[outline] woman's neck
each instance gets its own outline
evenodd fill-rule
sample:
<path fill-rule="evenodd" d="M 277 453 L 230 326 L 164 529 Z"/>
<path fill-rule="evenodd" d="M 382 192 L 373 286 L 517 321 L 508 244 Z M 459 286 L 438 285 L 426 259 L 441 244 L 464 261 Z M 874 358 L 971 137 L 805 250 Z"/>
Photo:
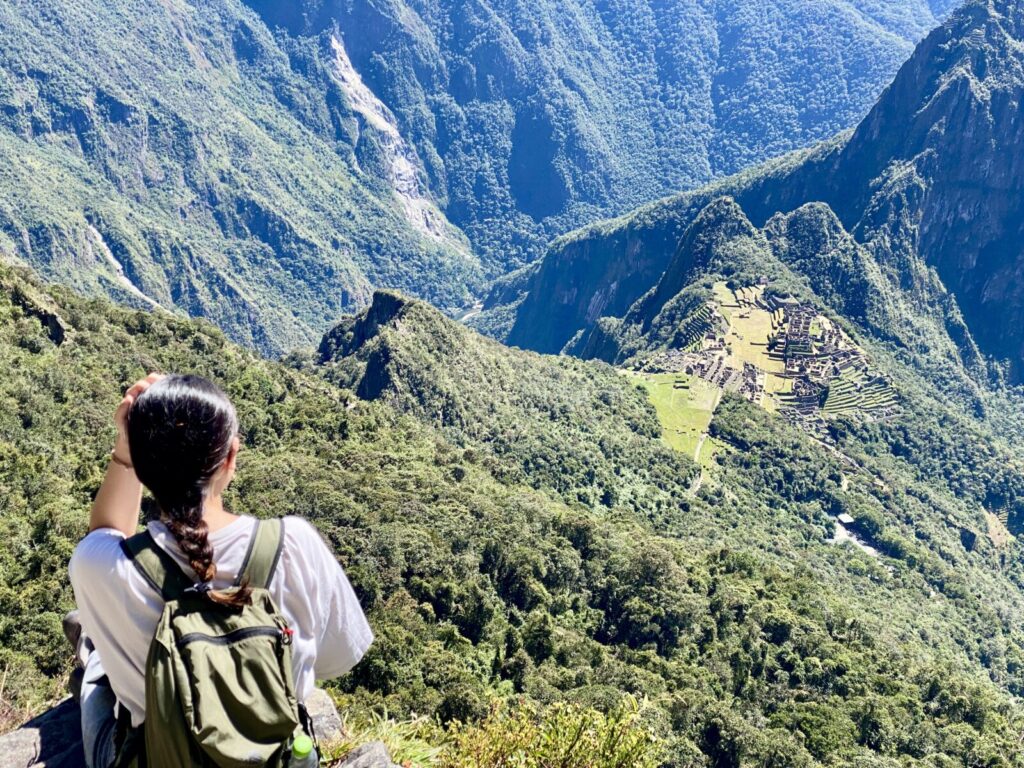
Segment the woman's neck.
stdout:
<path fill-rule="evenodd" d="M 204 502 L 203 509 L 203 518 L 206 523 L 209 532 L 213 532 L 225 527 L 236 520 L 238 516 L 226 510 L 223 505 L 222 498 L 220 494 L 208 497 Z"/>

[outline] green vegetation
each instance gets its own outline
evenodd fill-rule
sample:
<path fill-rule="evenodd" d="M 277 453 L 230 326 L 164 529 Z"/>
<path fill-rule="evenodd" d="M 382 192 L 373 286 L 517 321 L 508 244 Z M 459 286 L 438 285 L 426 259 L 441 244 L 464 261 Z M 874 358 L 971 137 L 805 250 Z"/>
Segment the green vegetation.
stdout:
<path fill-rule="evenodd" d="M 379 291 L 367 311 L 342 323 L 326 335 L 319 351 L 319 372 L 365 399 L 381 400 L 440 429 L 459 446 L 476 449 L 497 460 L 492 469 L 503 478 L 555 491 L 567 501 L 602 507 L 627 507 L 661 515 L 670 513 L 679 502 L 697 467 L 660 443 L 661 428 L 642 392 L 622 379 L 611 367 L 510 349 L 450 321 L 426 303 Z"/>
<path fill-rule="evenodd" d="M 337 23 L 358 72 L 397 115 L 404 133 L 413 142 L 449 218 L 462 228 L 486 262 L 501 271 L 535 260 L 551 237 L 589 222 L 832 135 L 864 114 L 916 42 L 944 12 L 922 0 L 907 2 L 848 0 L 742 0 L 709 6 L 694 0 L 656 4 L 633 0 L 608 5 L 560 0 L 513 4 L 485 0 L 470 7 L 458 2 L 326 3 L 309 0 L 283 5 L 273 0 L 247 0 L 270 25 L 281 24 L 303 45 L 317 45 Z"/>
<path fill-rule="evenodd" d="M 509 764 L 528 768 L 545 768 L 556 765 L 565 768 L 657 768 L 662 751 L 659 743 L 639 721 L 639 707 L 633 699 L 627 705 L 621 705 L 606 715 L 598 711 L 560 703 L 538 713 L 525 707 L 511 713 L 500 708 L 478 726 L 456 730 L 451 748 L 455 755 L 442 763 L 447 768 L 500 768 Z"/>
<path fill-rule="evenodd" d="M 55 695 L 70 664 L 58 621 L 71 602 L 64 569 L 103 469 L 119 387 L 148 368 L 193 369 L 222 381 L 239 407 L 245 441 L 231 507 L 260 514 L 298 513 L 310 517 L 336 549 L 371 617 L 378 638 L 365 662 L 333 686 L 352 723 L 385 723 L 410 756 L 462 765 L 478 749 L 516 751 L 519 736 L 548 733 L 566 718 L 597 738 L 630 721 L 625 743 L 662 745 L 661 766 L 743 765 L 962 764 L 1021 765 L 1016 743 L 1024 717 L 1014 697 L 1024 692 L 1024 649 L 1017 542 L 991 545 L 976 501 L 1022 485 L 1014 463 L 982 434 L 959 429 L 964 455 L 940 453 L 942 441 L 922 431 L 930 420 L 864 428 L 843 422 L 837 439 L 862 467 L 856 471 L 782 421 L 735 398 L 725 398 L 709 428 L 718 448 L 708 470 L 715 476 L 694 495 L 676 492 L 690 477 L 647 469 L 659 441 L 644 433 L 656 414 L 619 374 L 591 363 L 549 361 L 487 344 L 471 354 L 491 354 L 508 377 L 494 395 L 502 419 L 530 403 L 542 372 L 552 402 L 569 402 L 581 387 L 583 403 L 595 392 L 620 393 L 634 423 L 600 409 L 607 438 L 636 442 L 640 466 L 631 466 L 630 454 L 590 455 L 598 478 L 622 472 L 633 493 L 621 503 L 584 493 L 569 501 L 553 487 L 578 475 L 524 465 L 519 455 L 479 448 L 483 432 L 438 425 L 437 400 L 426 398 L 414 418 L 395 413 L 401 398 L 360 399 L 319 376 L 337 377 L 343 358 L 322 370 L 296 357 L 291 368 L 258 359 L 204 324 L 87 301 L 4 268 L 0 274 L 0 366 L 12 373 L 0 380 L 0 506 L 0 663 L 8 672 L 4 696 L 13 706 L 34 708 Z M 398 352 L 389 393 L 418 369 L 451 353 L 448 321 L 410 301 L 397 320 L 364 342 Z M 884 552 L 879 560 L 830 542 L 832 513 L 852 513 L 859 532 Z M 452 378 L 451 403 L 465 398 L 475 419 L 492 420 L 472 394 L 481 388 L 469 367 L 465 396 Z M 616 720 L 627 693 L 645 702 L 636 721 Z M 379 338 L 404 331 L 418 358 Z M 541 420 L 526 409 L 520 422 L 544 444 Z M 570 451 L 580 438 L 571 421 L 555 422 Z M 976 463 L 950 470 L 948 486 L 932 476 L 970 455 Z M 558 389 L 549 364 L 563 372 L 565 390 Z M 520 698 L 494 716 L 492 702 Z M 926 446 L 905 456 L 896 445 Z"/>
<path fill-rule="evenodd" d="M 253 12 L 236 0 L 155 3 L 17 0 L 0 9 L 0 251 L 19 257 L 51 278 L 141 306 L 148 303 L 136 290 L 165 306 L 210 319 L 235 339 L 270 354 L 315 342 L 338 316 L 369 298 L 371 285 L 389 285 L 420 293 L 444 307 L 460 306 L 480 282 L 480 269 L 464 238 L 437 211 L 435 232 L 424 232 L 421 220 L 410 220 L 395 192 L 391 157 L 385 149 L 391 137 L 360 121 L 339 83 L 330 47 L 299 49 L 274 36 Z"/>
<path fill-rule="evenodd" d="M 663 429 L 663 438 L 670 447 L 698 461 L 714 411 L 721 397 L 721 389 L 698 377 L 681 374 L 629 374 L 637 377 L 647 390 L 651 401 L 655 408 Z"/>
<path fill-rule="evenodd" d="M 444 729 L 424 718 L 407 721 L 397 721 L 381 715 L 373 715 L 365 722 L 345 722 L 345 732 L 351 735 L 328 747 L 329 765 L 331 755 L 343 756 L 358 744 L 376 740 L 385 741 L 393 760 L 400 764 L 428 768 L 503 768 L 508 765 L 523 768 L 657 768 L 664 747 L 643 721 L 646 708 L 631 697 L 627 697 L 608 713 L 562 702 L 544 708 L 524 700 L 506 703 L 496 702 L 487 717 L 478 723 L 451 722 Z"/>
<path fill-rule="evenodd" d="M 561 238 L 552 245 L 520 300 L 508 340 L 518 346 L 549 352 L 561 351 L 569 341 L 626 316 L 666 277 L 671 277 L 669 296 L 658 296 L 658 307 L 699 277 L 679 281 L 679 276 L 699 271 L 701 251 L 680 244 L 727 195 L 753 226 L 760 229 L 775 256 L 831 309 L 884 343 L 901 363 L 910 360 L 935 384 L 939 397 L 952 397 L 971 410 L 985 409 L 985 386 L 1017 386 L 1024 376 L 1018 369 L 1024 356 L 1024 287 L 1014 276 L 1020 273 L 1021 174 L 1012 174 L 1005 160 L 1024 153 L 1009 107 L 1024 95 L 1024 79 L 1021 75 L 1021 0 L 971 0 L 922 43 L 860 126 L 813 149 L 779 158 L 698 190 L 677 195 Z M 981 163 L 986 171 L 971 184 L 962 184 L 965 172 Z M 955 212 L 975 209 L 984 215 L 963 217 Z"/>
<path fill-rule="evenodd" d="M 938 12 L 920 0 L 895 11 L 864 0 L 742 0 L 713 13 L 691 1 L 654 8 L 635 0 L 609 8 L 551 0 L 528 5 L 397 2 L 295 2 L 223 0 L 142 4 L 121 0 L 15 0 L 0 11 L 0 250 L 75 288 L 141 306 L 152 301 L 216 322 L 234 340 L 272 354 L 314 342 L 342 313 L 365 304 L 373 287 L 396 287 L 454 309 L 480 293 L 484 280 L 535 259 L 554 234 L 830 135 L 863 113 Z M 512 308 L 507 306 L 480 324 L 498 336 L 511 322 Z"/>

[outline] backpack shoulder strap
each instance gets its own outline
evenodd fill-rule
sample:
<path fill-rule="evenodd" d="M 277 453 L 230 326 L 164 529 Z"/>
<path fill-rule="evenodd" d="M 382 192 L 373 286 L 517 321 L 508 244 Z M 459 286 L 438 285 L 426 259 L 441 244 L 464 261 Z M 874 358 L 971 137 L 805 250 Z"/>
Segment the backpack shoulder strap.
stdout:
<path fill-rule="evenodd" d="M 178 599 L 193 583 L 185 574 L 171 556 L 158 545 L 148 530 L 123 540 L 121 544 L 122 549 L 142 576 L 163 598 L 165 602 Z"/>
<path fill-rule="evenodd" d="M 250 540 L 249 547 L 235 585 L 241 585 L 244 581 L 249 587 L 267 589 L 273 576 L 283 548 L 284 538 L 284 519 L 257 520 L 256 528 Z"/>

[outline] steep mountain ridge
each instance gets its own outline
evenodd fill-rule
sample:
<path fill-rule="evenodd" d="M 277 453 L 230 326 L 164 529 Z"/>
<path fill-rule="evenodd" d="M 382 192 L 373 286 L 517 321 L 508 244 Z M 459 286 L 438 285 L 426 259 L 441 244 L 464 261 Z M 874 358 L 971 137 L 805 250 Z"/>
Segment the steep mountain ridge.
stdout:
<path fill-rule="evenodd" d="M 335 34 L 342 36 L 355 64 L 375 93 L 393 109 L 425 163 L 432 185 L 450 218 L 461 227 L 493 269 L 506 270 L 533 259 L 550 237 L 596 217 L 622 211 L 670 191 L 687 188 L 781 152 L 823 138 L 859 119 L 917 40 L 945 14 L 944 4 L 789 0 L 690 0 L 667 4 L 636 0 L 616 4 L 577 2 L 512 3 L 412 0 L 383 4 L 312 1 L 286 6 L 263 0 L 248 0 L 270 25 L 308 42 Z"/>
<path fill-rule="evenodd" d="M 273 37 L 255 14 L 234 0 L 192 5 L 176 2 L 141 5 L 125 0 L 105 4 L 78 0 L 66 3 L 7 2 L 0 11 L 0 151 L 4 192 L 0 197 L 0 250 L 40 269 L 47 276 L 140 305 L 156 304 L 212 319 L 236 339 L 272 354 L 315 341 L 342 312 L 367 301 L 376 283 L 414 290 L 446 307 L 462 305 L 479 282 L 479 266 L 464 237 L 445 218 L 419 178 L 424 172 L 414 152 L 398 137 L 393 116 L 378 104 L 362 102 L 343 48 L 291 49 Z"/>
<path fill-rule="evenodd" d="M 459 325 L 428 305 L 397 294 L 378 291 L 365 312 L 339 324 L 323 338 L 316 361 L 322 374 L 364 399 L 383 402 L 443 430 L 457 444 L 477 448 L 500 459 L 507 466 L 501 475 L 558 492 L 566 501 L 652 510 L 670 508 L 679 501 L 678 493 L 651 493 L 652 478 L 674 476 L 683 489 L 695 475 L 693 463 L 664 447 L 659 424 L 642 394 L 609 367 L 508 349 Z"/>
<path fill-rule="evenodd" d="M 535 273 L 508 337 L 510 344 L 556 352 L 581 329 L 593 325 L 600 316 L 621 316 L 665 272 L 681 236 L 697 215 L 718 196 L 731 195 L 755 225 L 764 227 L 775 213 L 786 214 L 810 202 L 824 202 L 871 257 L 859 256 L 860 268 L 871 274 L 872 296 L 903 303 L 927 325 L 929 312 L 941 317 L 967 366 L 977 368 L 978 351 L 1006 365 L 1009 377 L 1016 381 L 1024 351 L 1018 345 L 1024 331 L 1016 275 L 1022 258 L 1017 235 L 1022 218 L 1018 213 L 1021 152 L 1016 110 L 1024 85 L 1019 36 L 1024 10 L 1018 2 L 969 2 L 920 45 L 858 129 L 814 149 L 791 155 L 703 189 L 648 206 L 630 215 L 569 236 L 556 243 Z M 877 322 L 875 329 L 883 336 L 894 334 Z M 893 310 L 889 318 L 901 317 L 903 310 Z"/>

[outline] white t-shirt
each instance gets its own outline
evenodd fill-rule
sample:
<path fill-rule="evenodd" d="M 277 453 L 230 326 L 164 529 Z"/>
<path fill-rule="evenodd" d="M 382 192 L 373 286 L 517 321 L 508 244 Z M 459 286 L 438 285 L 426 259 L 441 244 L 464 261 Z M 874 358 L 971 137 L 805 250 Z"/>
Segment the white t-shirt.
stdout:
<path fill-rule="evenodd" d="M 316 679 L 333 679 L 349 671 L 362 658 L 374 637 L 347 577 L 316 529 L 301 517 L 285 517 L 283 549 L 268 591 L 294 631 L 292 651 L 296 692 L 300 703 L 312 692 Z M 165 601 L 148 583 L 120 547 L 125 534 L 106 528 L 90 532 L 78 545 L 70 561 L 69 570 L 84 633 L 92 640 L 119 703 L 130 711 L 134 726 L 145 720 L 145 667 L 149 648 Z M 243 516 L 209 535 L 216 565 L 215 588 L 224 589 L 235 583 L 257 521 L 253 517 Z M 153 521 L 147 526 L 157 543 L 179 563 L 186 574 L 194 573 L 165 524 Z"/>

